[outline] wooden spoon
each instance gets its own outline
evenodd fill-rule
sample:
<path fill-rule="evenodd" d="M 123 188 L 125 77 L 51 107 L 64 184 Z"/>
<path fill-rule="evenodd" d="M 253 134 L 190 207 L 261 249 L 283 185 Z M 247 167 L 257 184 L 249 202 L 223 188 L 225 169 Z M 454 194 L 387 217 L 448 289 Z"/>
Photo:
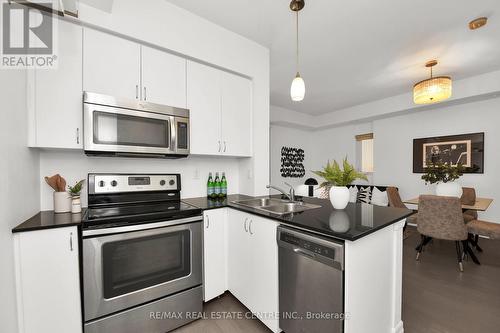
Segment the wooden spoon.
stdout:
<path fill-rule="evenodd" d="M 65 179 L 64 178 L 60 176 L 60 185 L 59 192 L 65 192 L 66 190 L 66 184 L 67 184 Z"/>
<path fill-rule="evenodd" d="M 55 175 L 50 177 L 45 176 L 45 180 L 47 184 L 57 192 L 58 191 L 57 176 L 59 175 Z"/>

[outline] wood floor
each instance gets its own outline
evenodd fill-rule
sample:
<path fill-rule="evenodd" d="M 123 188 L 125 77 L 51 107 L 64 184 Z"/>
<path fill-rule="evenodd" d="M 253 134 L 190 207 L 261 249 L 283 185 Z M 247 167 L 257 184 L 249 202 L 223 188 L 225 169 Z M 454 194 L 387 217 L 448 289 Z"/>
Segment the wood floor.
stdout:
<path fill-rule="evenodd" d="M 415 247 L 420 237 L 414 228 L 409 238 L 404 241 L 403 292 L 403 317 L 405 333 L 500 333 L 500 241 L 486 240 L 481 239 L 480 244 L 485 252 L 479 253 L 475 252 L 482 265 L 477 267 L 471 260 L 464 262 L 464 272 L 460 273 L 457 266 L 455 246 L 453 242 L 434 240 L 425 250 L 420 257 L 420 262 L 415 261 Z"/>
<path fill-rule="evenodd" d="M 415 261 L 415 247 L 420 237 L 416 230 L 409 227 L 410 236 L 404 241 L 403 276 L 403 317 L 405 333 L 500 333 L 500 241 L 483 240 L 479 242 L 485 252 L 477 254 L 482 266 L 477 266 L 469 260 L 464 263 L 464 272 L 460 274 L 456 261 L 455 244 L 451 242 L 434 240 L 421 255 L 420 262 Z M 209 319 L 195 321 L 173 332 L 180 333 L 236 333 L 240 332 L 267 333 L 271 331 L 257 320 L 245 319 Z M 220 298 L 205 304 L 204 311 L 208 314 L 220 311 L 244 313 L 248 311 L 243 305 L 230 294 L 226 293 Z"/>

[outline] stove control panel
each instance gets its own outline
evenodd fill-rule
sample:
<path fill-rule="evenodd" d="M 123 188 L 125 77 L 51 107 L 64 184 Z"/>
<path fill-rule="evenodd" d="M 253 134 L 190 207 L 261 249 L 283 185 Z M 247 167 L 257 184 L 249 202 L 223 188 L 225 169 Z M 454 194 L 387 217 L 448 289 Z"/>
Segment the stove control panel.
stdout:
<path fill-rule="evenodd" d="M 119 193 L 132 192 L 157 191 L 180 191 L 180 175 L 176 174 L 135 175 L 129 174 L 122 174 L 118 175 L 110 174 L 89 174 L 89 194 Z"/>

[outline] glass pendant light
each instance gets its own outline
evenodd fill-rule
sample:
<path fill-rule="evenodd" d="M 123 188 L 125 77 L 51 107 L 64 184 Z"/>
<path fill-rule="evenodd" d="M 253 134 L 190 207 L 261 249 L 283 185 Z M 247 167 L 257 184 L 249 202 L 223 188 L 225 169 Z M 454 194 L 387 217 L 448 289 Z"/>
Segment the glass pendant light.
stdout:
<path fill-rule="evenodd" d="M 299 70 L 299 11 L 304 8 L 305 4 L 303 0 L 292 0 L 290 4 L 290 9 L 296 13 L 296 68 L 297 70 L 296 75 L 291 84 L 290 93 L 292 101 L 303 101 L 305 94 L 305 83 L 300 75 Z"/>
<path fill-rule="evenodd" d="M 447 76 L 443 76 L 433 77 L 433 72 L 432 70 L 433 66 L 437 65 L 437 60 L 432 60 L 426 63 L 426 67 L 430 68 L 431 77 L 428 79 L 419 82 L 414 85 L 413 93 L 414 97 L 414 104 L 427 104 L 436 103 L 447 99 L 451 97 L 452 93 L 452 82 L 451 77 Z"/>

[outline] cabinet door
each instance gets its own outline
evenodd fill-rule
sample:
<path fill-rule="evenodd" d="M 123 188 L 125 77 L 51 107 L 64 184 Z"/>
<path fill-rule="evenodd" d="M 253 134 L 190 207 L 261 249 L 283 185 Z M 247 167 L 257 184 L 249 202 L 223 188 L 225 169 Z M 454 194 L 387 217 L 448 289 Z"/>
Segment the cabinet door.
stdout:
<path fill-rule="evenodd" d="M 186 108 L 186 59 L 181 58 L 149 47 L 142 46 L 142 89 L 141 94 L 143 100 L 159 104 L 183 108 Z"/>
<path fill-rule="evenodd" d="M 83 87 L 85 91 L 118 97 L 133 98 L 140 99 L 140 48 L 139 44 L 92 29 L 84 28 L 83 33 Z"/>
<path fill-rule="evenodd" d="M 190 154 L 219 155 L 222 149 L 221 134 L 221 102 L 220 71 L 214 68 L 190 61 L 187 62 L 187 105 L 190 112 Z"/>
<path fill-rule="evenodd" d="M 82 332 L 82 327 L 79 270 L 78 235 L 76 227 L 67 227 L 54 229 L 26 232 L 15 235 L 16 270 L 19 318 L 23 321 L 19 323 L 21 331 L 25 333 Z"/>
<path fill-rule="evenodd" d="M 227 212 L 225 208 L 205 211 L 204 216 L 204 301 L 208 301 L 224 293 L 227 289 L 227 272 L 226 267 L 227 263 L 226 254 L 226 217 Z"/>
<path fill-rule="evenodd" d="M 242 77 L 227 73 L 222 73 L 222 106 L 221 121 L 223 148 L 223 154 L 233 156 L 252 156 L 252 94 L 251 81 Z"/>
<path fill-rule="evenodd" d="M 250 245 L 251 252 L 249 256 L 251 261 L 251 270 L 250 274 L 251 278 L 251 296 L 249 308 L 253 313 L 278 313 L 279 309 L 278 268 L 278 249 L 276 237 L 277 227 L 277 223 L 271 220 L 259 217 L 254 215 L 250 215 L 249 223 Z M 279 332 L 279 318 L 265 317 L 260 320 L 274 332 Z"/>
<path fill-rule="evenodd" d="M 251 271 L 249 264 L 251 262 L 249 245 L 250 247 L 248 228 L 248 219 L 249 215 L 229 208 L 227 221 L 228 257 L 228 288 L 235 297 L 246 306 L 250 308 L 251 291 L 251 278 L 249 274 Z"/>
<path fill-rule="evenodd" d="M 35 133 L 30 133 L 30 146 L 35 147 L 77 149 L 82 149 L 82 36 L 82 28 L 77 25 L 60 20 L 57 23 L 58 30 L 57 69 L 35 69 L 28 79 L 34 81 L 28 83 L 29 90 L 28 94 L 32 94 L 33 102 L 29 103 L 31 123 L 30 130 Z"/>

